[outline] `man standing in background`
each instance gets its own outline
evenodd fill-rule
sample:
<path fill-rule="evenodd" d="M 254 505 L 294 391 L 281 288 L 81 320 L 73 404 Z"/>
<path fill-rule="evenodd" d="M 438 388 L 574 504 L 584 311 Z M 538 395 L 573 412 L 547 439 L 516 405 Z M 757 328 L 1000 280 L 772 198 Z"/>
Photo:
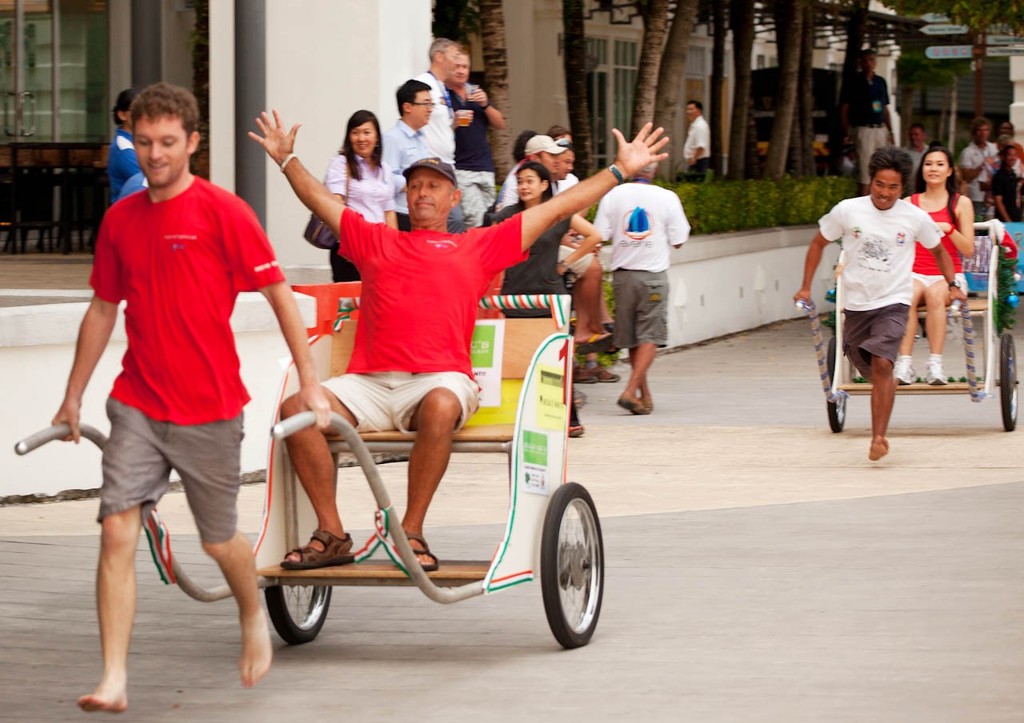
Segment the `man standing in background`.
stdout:
<path fill-rule="evenodd" d="M 446 38 L 436 38 L 432 43 L 429 51 L 430 69 L 414 78 L 428 85 L 434 109 L 424 130 L 431 155 L 440 158 L 442 162 L 454 166 L 456 145 L 454 129 L 455 119 L 452 95 L 445 84 L 454 71 L 458 57 L 464 53 L 461 46 L 456 42 Z M 461 207 L 456 205 L 452 210 L 448 225 L 449 232 L 456 233 L 464 230 Z"/>
<path fill-rule="evenodd" d="M 855 145 L 859 172 L 859 195 L 867 195 L 870 181 L 868 169 L 872 155 L 879 148 L 893 143 L 892 129 L 889 111 L 889 95 L 886 81 L 875 73 L 877 62 L 874 50 L 867 49 L 862 51 L 860 58 L 861 71 L 844 85 L 840 105 L 840 122 L 844 135 Z"/>
<path fill-rule="evenodd" d="M 462 193 L 463 220 L 467 229 L 482 226 L 484 214 L 495 201 L 495 168 L 488 140 L 488 128 L 504 129 L 506 124 L 503 114 L 490 103 L 487 94 L 481 87 L 467 83 L 470 72 L 470 59 L 467 53 L 458 53 L 454 72 L 446 81 L 456 117 L 455 142 L 455 166 L 459 189 Z"/>
<path fill-rule="evenodd" d="M 396 100 L 400 117 L 394 126 L 382 134 L 382 159 L 390 168 L 394 176 L 396 192 L 395 205 L 399 230 L 411 230 L 406 190 L 407 181 L 403 171 L 416 161 L 432 155 L 423 129 L 427 125 L 432 114 L 433 103 L 431 99 L 429 85 L 417 80 L 409 80 L 397 89 Z"/>
<path fill-rule="evenodd" d="M 710 129 L 702 114 L 703 110 L 702 104 L 698 100 L 691 99 L 686 106 L 686 114 L 689 124 L 686 140 L 684 146 L 684 155 L 689 173 L 706 173 L 709 167 L 710 139 Z"/>

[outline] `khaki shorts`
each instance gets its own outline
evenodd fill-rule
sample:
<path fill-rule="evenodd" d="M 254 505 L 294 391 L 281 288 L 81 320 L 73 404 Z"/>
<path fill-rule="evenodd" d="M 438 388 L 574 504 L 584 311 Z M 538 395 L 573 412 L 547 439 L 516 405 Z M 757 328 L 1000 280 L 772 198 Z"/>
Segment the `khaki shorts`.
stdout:
<path fill-rule="evenodd" d="M 432 389 L 443 388 L 452 392 L 460 402 L 462 413 L 456 429 L 460 429 L 479 407 L 479 388 L 475 380 L 459 372 L 416 373 L 396 372 L 384 372 L 369 374 L 347 374 L 329 379 L 323 383 L 353 414 L 357 422 L 356 429 L 360 432 L 385 431 L 396 430 L 408 433 L 415 411 L 423 399 Z"/>
<path fill-rule="evenodd" d="M 185 425 L 154 421 L 139 410 L 109 397 L 107 404 L 107 413 L 111 423 L 110 436 L 103 453 L 103 481 L 100 492 L 99 520 L 140 505 L 143 520 L 167 490 L 172 467 L 181 476 L 187 499 L 202 541 L 213 544 L 225 542 L 235 535 L 237 524 L 236 503 L 240 481 L 240 451 L 243 434 L 242 414 L 233 419 L 205 424 Z"/>
<path fill-rule="evenodd" d="M 615 301 L 615 325 L 614 338 L 615 346 L 621 349 L 633 348 L 645 342 L 661 347 L 667 346 L 668 336 L 667 328 L 668 308 L 668 271 L 654 272 L 619 269 L 614 271 L 612 283 Z"/>
<path fill-rule="evenodd" d="M 586 253 L 568 266 L 569 270 L 574 273 L 577 277 L 583 274 L 595 260 L 594 253 Z M 564 245 L 560 245 L 558 252 L 558 262 L 563 263 L 576 250 Z"/>
<path fill-rule="evenodd" d="M 876 309 L 861 311 L 844 310 L 843 341 L 843 351 L 865 379 L 871 380 L 871 358 L 877 356 L 895 362 L 899 345 L 905 333 L 909 309 L 907 304 L 893 304 Z"/>

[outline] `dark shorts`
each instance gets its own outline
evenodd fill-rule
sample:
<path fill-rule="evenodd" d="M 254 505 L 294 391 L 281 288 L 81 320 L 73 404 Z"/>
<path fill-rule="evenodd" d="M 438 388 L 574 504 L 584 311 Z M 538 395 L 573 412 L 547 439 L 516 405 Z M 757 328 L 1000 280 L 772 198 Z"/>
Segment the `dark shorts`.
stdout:
<path fill-rule="evenodd" d="M 237 523 L 236 503 L 240 481 L 240 452 L 243 433 L 242 414 L 233 419 L 205 424 L 185 425 L 154 421 L 137 409 L 110 398 L 107 403 L 107 411 L 111 424 L 110 436 L 103 453 L 103 473 L 98 520 L 140 506 L 143 520 L 167 490 L 172 467 L 181 476 L 188 503 L 203 542 L 214 544 L 226 542 L 234 536 Z"/>
<path fill-rule="evenodd" d="M 615 300 L 615 320 L 614 343 L 620 349 L 630 349 L 644 343 L 650 343 L 660 347 L 666 346 L 668 341 L 667 321 L 668 317 L 668 272 L 654 272 L 618 269 L 614 271 L 612 283 Z"/>
<path fill-rule="evenodd" d="M 881 308 L 864 311 L 844 310 L 843 339 L 843 351 L 865 379 L 871 379 L 871 358 L 876 356 L 895 362 L 899 346 L 905 333 L 909 307 L 905 304 L 893 304 Z"/>

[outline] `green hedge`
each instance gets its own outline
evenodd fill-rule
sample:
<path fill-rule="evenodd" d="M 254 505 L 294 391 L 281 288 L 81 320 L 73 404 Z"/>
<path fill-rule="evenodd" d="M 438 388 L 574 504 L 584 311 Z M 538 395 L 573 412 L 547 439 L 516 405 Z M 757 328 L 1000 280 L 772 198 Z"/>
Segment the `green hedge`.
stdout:
<path fill-rule="evenodd" d="M 711 180 L 704 182 L 658 183 L 672 190 L 679 196 L 695 235 L 790 225 L 814 224 L 839 201 L 857 195 L 856 179 L 826 175 L 822 177 L 796 178 L 787 177 L 778 181 L 764 180 Z"/>

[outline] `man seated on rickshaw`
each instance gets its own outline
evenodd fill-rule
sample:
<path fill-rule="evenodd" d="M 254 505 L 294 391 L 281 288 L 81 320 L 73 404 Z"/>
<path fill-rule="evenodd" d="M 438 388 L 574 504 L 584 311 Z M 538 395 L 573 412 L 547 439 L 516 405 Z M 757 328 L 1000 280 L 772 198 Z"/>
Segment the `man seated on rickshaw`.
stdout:
<path fill-rule="evenodd" d="M 454 235 L 447 232 L 447 216 L 461 198 L 453 168 L 436 158 L 421 159 L 405 170 L 411 231 L 405 232 L 368 222 L 309 174 L 293 153 L 298 124 L 286 131 L 277 112 L 256 119 L 261 134 L 249 133 L 279 166 L 299 199 L 329 226 L 340 241 L 339 252 L 356 265 L 362 277 L 361 316 L 347 373 L 324 383 L 332 408 L 361 432 L 396 430 L 417 433 L 409 459 L 407 508 L 401 524 L 425 571 L 437 569 L 438 562 L 422 534 L 427 509 L 449 463 L 453 435 L 478 408 L 478 388 L 472 373 L 469 350 L 479 301 L 496 273 L 523 260 L 537 237 L 556 222 L 596 203 L 606 192 L 648 164 L 668 157 L 659 151 L 668 140 L 647 124 L 630 143 L 615 129 L 618 148 L 615 164 L 552 199 L 499 224 Z M 317 516 L 318 526 L 309 543 L 288 553 L 281 565 L 288 569 L 309 569 L 353 562 L 353 540 L 344 528 L 337 508 L 335 467 L 326 436 L 331 429 L 310 427 L 287 438 L 288 454 Z M 282 405 L 283 418 L 305 411 L 297 398 L 289 397 Z"/>

